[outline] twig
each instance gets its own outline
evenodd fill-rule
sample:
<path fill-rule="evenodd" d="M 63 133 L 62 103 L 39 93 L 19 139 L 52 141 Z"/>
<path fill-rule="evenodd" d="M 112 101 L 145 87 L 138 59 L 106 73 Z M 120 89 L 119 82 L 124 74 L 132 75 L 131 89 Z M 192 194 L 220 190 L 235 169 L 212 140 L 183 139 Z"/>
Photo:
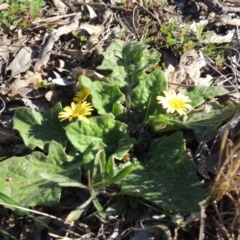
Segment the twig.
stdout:
<path fill-rule="evenodd" d="M 1 108 L 0 113 L 3 112 L 6 106 L 6 104 L 4 100 L 0 97 L 1 102 L 2 100 L 3 105 L 2 110 Z"/>
<path fill-rule="evenodd" d="M 142 8 L 143 9 L 155 19 L 156 19 L 157 22 L 160 27 L 161 25 L 161 24 L 158 17 L 157 17 L 151 12 L 146 8 L 135 0 L 133 1 L 134 3 L 135 4 Z"/>
<path fill-rule="evenodd" d="M 205 212 L 206 206 L 205 206 L 209 199 L 208 198 L 204 200 L 200 202 L 199 201 L 200 210 L 201 208 L 200 213 L 200 225 L 199 236 L 198 240 L 204 240 L 205 234 L 204 232 L 205 228 L 205 220 L 206 216 Z"/>
<path fill-rule="evenodd" d="M 49 18 L 37 20 L 32 22 L 33 25 L 36 25 L 42 23 L 50 23 L 58 20 L 64 18 L 74 16 L 78 14 L 78 12 L 73 13 L 64 15 L 57 16 Z"/>
<path fill-rule="evenodd" d="M 204 4 L 205 3 L 208 7 L 208 8 L 214 12 L 218 13 L 221 14 L 219 13 L 235 12 L 240 12 L 240 7 L 239 5 L 231 6 L 227 6 L 223 4 L 218 0 L 202 0 Z"/>
<path fill-rule="evenodd" d="M 135 6 L 133 10 L 133 22 L 132 20 L 134 30 L 136 34 L 138 41 L 140 40 L 139 35 L 136 28 L 135 23 L 135 14 L 137 7 Z"/>
<path fill-rule="evenodd" d="M 120 220 L 118 219 L 114 227 L 114 229 L 112 235 L 107 238 L 107 240 L 114 240 L 118 237 L 119 233 Z"/>
<path fill-rule="evenodd" d="M 52 215 L 50 215 L 46 213 L 31 209 L 30 209 L 23 207 L 12 204 L 10 204 L 0 201 L 0 204 L 7 208 L 13 208 L 25 211 L 25 212 L 29 212 L 34 214 L 38 214 L 42 216 L 44 216 L 50 218 L 54 220 L 56 220 L 65 224 L 71 224 L 72 222 L 73 221 L 64 220 L 60 218 L 56 217 Z M 80 227 L 76 225 L 74 225 L 77 229 L 82 230 L 81 227 L 84 225 L 82 224 L 81 223 Z M 76 233 L 71 233 L 74 234 L 77 236 L 79 235 Z M 89 228 L 86 229 L 89 230 Z"/>
<path fill-rule="evenodd" d="M 90 5 L 88 6 L 95 7 L 99 7 L 103 6 L 101 7 L 106 7 L 117 10 L 123 11 L 127 11 L 128 10 L 122 7 L 114 6 L 111 4 L 96 3 L 92 3 L 78 2 L 73 2 L 72 4 L 75 6 Z"/>
<path fill-rule="evenodd" d="M 223 234 L 225 238 L 229 240 L 233 240 L 233 239 L 230 235 L 228 231 L 225 227 L 225 226 L 220 223 L 213 217 L 212 218 L 213 220 L 221 232 L 222 236 Z"/>
<path fill-rule="evenodd" d="M 193 87 L 195 87 L 195 85 L 189 85 L 176 83 L 172 82 L 167 82 L 169 83 L 167 84 L 180 86 L 188 88 Z"/>

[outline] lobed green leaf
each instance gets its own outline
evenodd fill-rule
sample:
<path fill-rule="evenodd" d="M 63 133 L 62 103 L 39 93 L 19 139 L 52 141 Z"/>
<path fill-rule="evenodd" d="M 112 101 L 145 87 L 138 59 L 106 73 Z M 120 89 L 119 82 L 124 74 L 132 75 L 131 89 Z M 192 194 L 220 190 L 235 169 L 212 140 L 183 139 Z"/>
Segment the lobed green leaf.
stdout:
<path fill-rule="evenodd" d="M 80 179 L 81 175 L 80 169 L 76 166 L 72 170 L 72 164 L 68 164 L 68 159 L 61 145 L 56 142 L 52 141 L 49 146 L 49 153 L 47 157 L 42 152 L 33 152 L 32 154 L 21 157 L 14 157 L 10 158 L 6 161 L 0 162 L 0 191 L 7 196 L 17 202 L 22 206 L 27 207 L 39 205 L 46 206 L 53 206 L 58 203 L 60 196 L 61 190 L 57 183 L 45 180 L 40 176 L 40 173 L 46 173 L 61 174 L 72 178 L 76 180 Z M 71 171 L 67 170 L 71 167 Z"/>
<path fill-rule="evenodd" d="M 228 92 L 224 87 L 220 86 L 205 86 L 199 85 L 192 88 L 186 89 L 179 89 L 179 92 L 189 97 L 190 98 L 192 107 L 194 108 L 200 105 L 206 101 L 206 100 L 214 98 L 214 97 L 223 95 L 228 93 Z"/>
<path fill-rule="evenodd" d="M 54 140 L 61 144 L 64 148 L 66 146 L 67 138 L 65 132 L 63 128 L 63 124 L 59 121 L 58 117 L 58 113 L 62 110 L 60 102 L 58 103 L 48 112 L 44 113 L 40 113 L 30 108 L 25 107 L 21 107 L 16 109 L 13 121 L 14 128 L 18 130 L 25 144 L 29 149 L 33 150 L 37 147 L 43 150 L 47 151 L 49 145 L 52 140 Z"/>
<path fill-rule="evenodd" d="M 121 185 L 121 193 L 127 194 L 133 196 L 141 197 L 162 207 L 167 204 L 171 206 L 173 211 L 185 214 L 195 212 L 200 210 L 198 204 L 201 200 L 205 199 L 207 194 L 200 182 L 200 180 L 196 173 L 196 167 L 187 153 L 183 136 L 181 132 L 177 132 L 170 136 L 156 140 L 151 146 L 146 158 L 146 165 L 139 165 L 124 179 L 120 181 Z"/>

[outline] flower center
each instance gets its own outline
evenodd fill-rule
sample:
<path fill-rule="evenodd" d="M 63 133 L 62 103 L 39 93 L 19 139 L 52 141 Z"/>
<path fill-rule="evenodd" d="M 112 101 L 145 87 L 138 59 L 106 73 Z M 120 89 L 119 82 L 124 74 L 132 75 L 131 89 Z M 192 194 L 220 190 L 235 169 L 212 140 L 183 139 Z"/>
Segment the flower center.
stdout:
<path fill-rule="evenodd" d="M 176 98 L 172 98 L 174 99 L 170 99 L 168 102 L 168 104 L 169 104 L 171 108 L 176 109 L 181 109 L 185 107 L 185 101 L 181 100 L 183 99 Z"/>
<path fill-rule="evenodd" d="M 74 111 L 74 114 L 79 115 L 83 115 L 85 111 L 85 110 L 82 106 L 81 104 L 77 104 L 77 105 Z"/>

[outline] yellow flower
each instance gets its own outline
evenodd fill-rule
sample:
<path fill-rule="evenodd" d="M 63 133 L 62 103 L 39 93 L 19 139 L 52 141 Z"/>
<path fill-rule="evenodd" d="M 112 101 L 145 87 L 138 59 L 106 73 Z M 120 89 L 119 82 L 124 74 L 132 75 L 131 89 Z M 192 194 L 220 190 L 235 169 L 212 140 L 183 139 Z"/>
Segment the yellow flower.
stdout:
<path fill-rule="evenodd" d="M 73 100 L 73 101 L 78 103 L 79 102 L 84 102 L 89 95 L 91 95 L 91 92 L 89 88 L 85 87 L 83 89 L 77 92 Z"/>
<path fill-rule="evenodd" d="M 159 104 L 163 104 L 163 108 L 167 109 L 167 112 L 170 113 L 178 112 L 179 115 L 185 115 L 187 111 L 187 110 L 192 108 L 190 104 L 187 104 L 191 102 L 191 100 L 187 97 L 180 93 L 176 94 L 177 93 L 173 90 L 168 90 L 170 91 L 163 91 L 165 95 L 165 97 L 161 96 L 157 96 L 157 100 L 159 100 Z"/>
<path fill-rule="evenodd" d="M 80 120 L 88 124 L 90 123 L 88 118 L 85 116 L 90 115 L 91 115 L 91 112 L 93 109 L 91 105 L 85 101 L 86 102 L 80 103 L 76 103 L 72 102 L 71 105 L 72 106 L 66 106 L 63 110 L 63 112 L 60 112 L 58 116 L 58 119 L 59 117 L 60 121 L 65 121 L 63 120 L 69 119 L 70 122 L 73 118 L 78 118 L 78 120 Z"/>

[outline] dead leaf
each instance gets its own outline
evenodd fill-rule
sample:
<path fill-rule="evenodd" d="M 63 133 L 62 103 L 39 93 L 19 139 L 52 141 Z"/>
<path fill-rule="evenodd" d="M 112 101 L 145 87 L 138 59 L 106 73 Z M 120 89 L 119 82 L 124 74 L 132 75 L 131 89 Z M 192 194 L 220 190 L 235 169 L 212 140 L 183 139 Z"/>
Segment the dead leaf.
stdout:
<path fill-rule="evenodd" d="M 90 34 L 88 35 L 96 34 L 94 35 L 99 36 L 104 30 L 105 29 L 103 25 L 93 25 L 86 23 L 84 23 L 80 25 L 80 29 L 87 31 Z"/>
<path fill-rule="evenodd" d="M 104 78 L 106 77 L 102 75 L 93 70 L 83 69 L 79 67 L 80 68 L 76 68 L 72 70 L 72 75 L 73 79 L 77 79 L 79 76 L 83 75 L 88 77 L 93 80 L 97 80 L 106 82 L 107 84 L 108 82 L 107 78 Z"/>
<path fill-rule="evenodd" d="M 46 112 L 50 110 L 52 106 L 51 105 L 44 97 L 43 97 L 39 99 L 35 99 L 21 98 L 22 102 L 24 102 L 25 106 L 32 108 L 38 111 L 39 112 Z"/>
<path fill-rule="evenodd" d="M 183 54 L 177 67 L 175 69 L 170 63 L 165 73 L 166 78 L 169 84 L 169 88 L 175 90 L 176 90 L 182 85 L 190 86 L 194 85 L 194 86 L 199 84 L 200 73 L 200 69 L 197 52 L 193 50 L 190 50 Z"/>
<path fill-rule="evenodd" d="M 235 29 L 231 30 L 228 30 L 228 33 L 225 35 L 220 35 L 213 32 L 211 35 L 202 41 L 200 42 L 203 43 L 208 43 L 206 44 L 213 43 L 228 43 L 233 41 L 231 40 L 233 40 L 236 33 Z"/>
<path fill-rule="evenodd" d="M 95 45 L 99 42 L 98 37 L 99 39 L 99 35 L 93 34 L 89 37 L 87 44 L 85 45 L 87 50 L 91 50 L 93 47 Z"/>
<path fill-rule="evenodd" d="M 78 20 L 75 20 L 68 25 L 59 27 L 58 29 L 54 30 L 53 31 L 50 35 L 47 42 L 43 48 L 41 49 L 34 67 L 34 71 L 37 72 L 39 72 L 42 66 L 46 65 L 50 57 L 51 53 L 54 43 L 55 42 L 59 39 L 61 35 L 66 34 L 67 34 L 78 28 Z"/>
<path fill-rule="evenodd" d="M 222 22 L 225 23 L 223 24 L 230 25 L 239 26 L 240 24 L 240 19 L 238 18 L 233 18 L 235 19 L 230 19 Z"/>
<path fill-rule="evenodd" d="M 8 92 L 8 96 L 12 99 L 14 99 L 18 94 L 19 96 L 20 92 L 23 94 L 23 92 L 21 92 L 21 89 L 23 89 L 29 86 L 29 84 L 35 84 L 33 83 L 37 80 L 41 81 L 42 79 L 41 75 L 40 73 L 36 73 L 28 72 L 25 77 L 26 78 L 21 79 L 19 78 L 14 81 L 10 87 Z M 29 89 L 32 91 L 32 88 Z M 24 96 L 25 98 L 25 95 Z"/>
<path fill-rule="evenodd" d="M 31 85 L 26 87 L 20 88 L 18 90 L 18 94 L 20 95 L 24 98 L 29 99 L 37 99 L 41 98 L 45 95 L 46 91 L 46 89 L 42 88 L 36 89 Z"/>
<path fill-rule="evenodd" d="M 69 86 L 74 84 L 75 82 L 70 79 L 69 79 L 65 77 L 66 78 L 58 77 L 60 78 L 56 78 L 52 80 L 52 82 L 58 85 L 65 86 Z"/>
<path fill-rule="evenodd" d="M 53 3 L 54 5 L 58 10 L 61 14 L 61 15 L 65 15 L 68 9 L 68 6 L 65 4 L 60 0 L 53 0 Z"/>
<path fill-rule="evenodd" d="M 25 106 L 28 107 L 29 107 L 35 110 L 38 110 L 38 106 L 33 103 L 30 99 L 26 98 L 23 98 L 21 99 Z"/>
<path fill-rule="evenodd" d="M 212 85 L 213 81 L 213 77 L 211 75 L 207 74 L 204 78 L 200 78 L 199 81 L 199 85 L 210 86 Z"/>
<path fill-rule="evenodd" d="M 11 44 L 11 40 L 7 39 L 7 35 L 4 35 L 2 39 L 2 41 L 0 47 L 0 56 L 2 56 L 2 57 L 7 64 L 9 60 L 9 45 Z"/>
<path fill-rule="evenodd" d="M 11 71 L 11 77 L 12 77 L 22 72 L 23 72 L 27 71 L 30 67 L 33 59 L 36 57 L 37 53 L 37 52 L 36 48 L 26 47 L 22 47 L 15 58 L 14 59 L 9 65 L 6 69 Z"/>
<path fill-rule="evenodd" d="M 9 8 L 11 6 L 9 4 L 5 3 L 4 3 L 0 5 L 0 11 L 3 10 L 5 10 Z"/>
<path fill-rule="evenodd" d="M 97 17 L 97 15 L 91 6 L 87 5 L 86 6 L 89 12 L 89 18 L 92 19 Z"/>

